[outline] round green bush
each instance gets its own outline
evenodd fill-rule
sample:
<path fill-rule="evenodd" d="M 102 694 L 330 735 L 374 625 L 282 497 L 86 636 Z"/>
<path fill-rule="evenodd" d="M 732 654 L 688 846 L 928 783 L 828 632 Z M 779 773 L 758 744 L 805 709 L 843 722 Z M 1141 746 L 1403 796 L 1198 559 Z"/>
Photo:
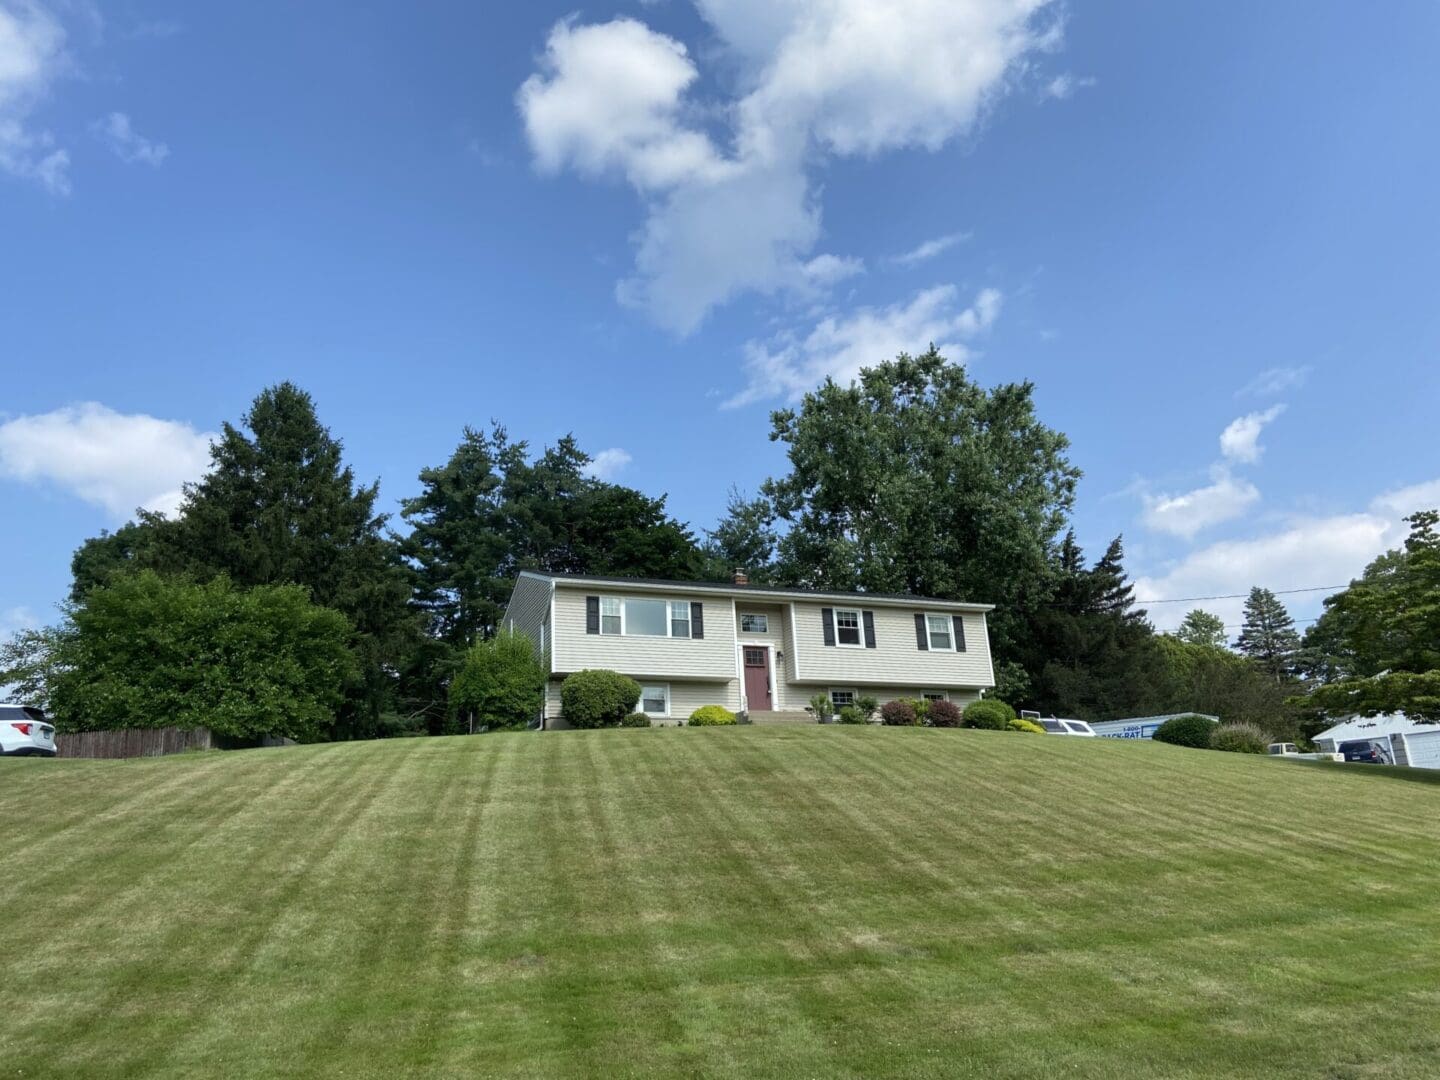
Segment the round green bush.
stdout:
<path fill-rule="evenodd" d="M 992 730 L 1006 730 L 1010 722 L 1017 719 L 1014 709 L 1006 703 L 997 699 L 983 699 L 970 703 L 963 711 L 963 723 L 965 727 Z"/>
<path fill-rule="evenodd" d="M 958 706 L 948 700 L 938 699 L 929 702 L 928 719 L 930 725 L 939 728 L 956 728 L 961 726 L 962 720 L 962 713 Z"/>
<path fill-rule="evenodd" d="M 885 703 L 880 710 L 882 723 L 887 726 L 914 726 L 919 722 L 914 705 L 911 701 L 904 699 L 897 699 Z"/>
<path fill-rule="evenodd" d="M 1258 754 L 1266 753 L 1268 744 L 1268 736 L 1264 731 L 1255 725 L 1247 723 L 1234 723 L 1217 726 L 1211 734 L 1210 748 L 1219 751 Z"/>
<path fill-rule="evenodd" d="M 1007 724 L 1007 730 L 1020 732 L 1031 733 L 1044 734 L 1045 730 L 1042 726 L 1028 719 L 1018 717 Z"/>
<path fill-rule="evenodd" d="M 648 728 L 652 726 L 652 722 L 650 717 L 644 713 L 638 712 L 632 712 L 624 717 L 621 721 L 619 726 L 629 728 Z"/>
<path fill-rule="evenodd" d="M 857 705 L 846 705 L 839 710 L 839 724 L 862 725 L 868 722 L 862 709 Z"/>
<path fill-rule="evenodd" d="M 561 689 L 562 714 L 565 720 L 574 728 L 598 728 L 619 726 L 626 716 L 632 713 L 640 697 L 641 687 L 635 680 L 613 671 L 601 669 L 590 669 L 573 673 L 564 680 Z"/>
<path fill-rule="evenodd" d="M 1183 714 L 1166 721 L 1157 728 L 1152 737 L 1154 741 L 1195 748 L 1209 748 L 1216 723 L 1208 718 L 1194 714 Z"/>
<path fill-rule="evenodd" d="M 733 725 L 737 723 L 737 715 L 720 705 L 707 705 L 697 709 L 690 715 L 689 722 L 690 726 L 712 726 Z"/>

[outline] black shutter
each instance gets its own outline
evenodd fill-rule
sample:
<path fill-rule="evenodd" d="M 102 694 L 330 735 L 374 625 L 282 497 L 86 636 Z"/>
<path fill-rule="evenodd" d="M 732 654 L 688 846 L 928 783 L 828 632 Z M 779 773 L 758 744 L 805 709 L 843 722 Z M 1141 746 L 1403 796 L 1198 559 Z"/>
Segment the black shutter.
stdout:
<path fill-rule="evenodd" d="M 876 641 L 873 612 L 869 610 L 864 610 L 862 614 L 864 633 L 864 639 L 865 647 L 871 649 L 876 648 Z"/>
<path fill-rule="evenodd" d="M 917 645 L 918 650 L 928 651 L 928 638 L 926 620 L 926 615 L 917 612 L 914 617 Z"/>
<path fill-rule="evenodd" d="M 695 639 L 704 639 L 703 602 L 691 602 L 690 606 L 691 624 L 691 637 Z"/>
<path fill-rule="evenodd" d="M 833 609 L 829 608 L 822 608 L 823 632 L 823 644 L 827 646 L 835 646 L 835 638 L 833 620 Z"/>
<path fill-rule="evenodd" d="M 586 596 L 586 634 L 600 634 L 600 598 L 596 596 Z"/>
<path fill-rule="evenodd" d="M 967 650 L 963 617 L 957 614 L 952 616 L 952 622 L 954 630 L 954 643 L 956 651 L 962 652 Z"/>

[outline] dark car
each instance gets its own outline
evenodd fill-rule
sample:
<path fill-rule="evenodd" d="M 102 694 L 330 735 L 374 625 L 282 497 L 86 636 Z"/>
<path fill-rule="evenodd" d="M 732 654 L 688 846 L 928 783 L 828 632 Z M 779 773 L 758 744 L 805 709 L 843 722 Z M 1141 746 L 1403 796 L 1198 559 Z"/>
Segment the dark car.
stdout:
<path fill-rule="evenodd" d="M 1368 740 L 1342 742 L 1337 749 L 1346 762 L 1352 762 L 1382 764 L 1391 764 L 1388 754 L 1382 745 Z"/>

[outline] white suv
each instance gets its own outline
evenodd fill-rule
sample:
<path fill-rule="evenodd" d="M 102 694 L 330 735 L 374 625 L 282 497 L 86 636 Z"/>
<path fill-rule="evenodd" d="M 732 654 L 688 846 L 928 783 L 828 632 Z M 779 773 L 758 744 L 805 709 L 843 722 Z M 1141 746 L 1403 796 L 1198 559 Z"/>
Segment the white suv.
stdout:
<path fill-rule="evenodd" d="M 56 756 L 55 728 L 48 722 L 40 709 L 19 705 L 0 703 L 0 754 L 18 756 L 25 755 Z"/>

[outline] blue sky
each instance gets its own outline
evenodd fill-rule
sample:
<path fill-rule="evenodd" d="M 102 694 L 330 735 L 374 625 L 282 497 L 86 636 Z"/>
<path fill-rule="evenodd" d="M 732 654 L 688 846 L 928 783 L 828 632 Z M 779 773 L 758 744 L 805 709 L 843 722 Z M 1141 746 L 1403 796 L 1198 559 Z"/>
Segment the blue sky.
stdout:
<path fill-rule="evenodd" d="M 591 6 L 339 3 L 211 5 L 0 0 L 0 566 L 0 631 L 54 617 L 74 547 L 139 504 L 163 506 L 204 467 L 205 434 L 238 417 L 259 388 L 287 377 L 311 390 L 361 478 L 379 478 L 387 505 L 415 490 L 418 469 L 445 460 L 464 426 L 496 418 L 538 446 L 572 430 L 613 478 L 659 494 L 698 530 L 713 523 L 731 483 L 749 491 L 782 465 L 767 414 L 819 380 L 935 339 L 985 383 L 1033 379 L 1042 419 L 1068 433 L 1083 471 L 1076 528 L 1092 555 L 1123 531 L 1142 598 L 1342 583 L 1403 536 L 1402 514 L 1440 501 L 1432 422 L 1440 388 L 1440 139 L 1440 7 L 1429 0 L 1385 4 L 1382 15 L 1340 3 L 1138 5 L 1027 0 L 700 0 Z M 1318 611 L 1319 593 L 1287 596 L 1300 619 Z M 1162 628 L 1191 605 L 1153 607 Z M 1238 623 L 1238 601 L 1203 604 Z"/>

